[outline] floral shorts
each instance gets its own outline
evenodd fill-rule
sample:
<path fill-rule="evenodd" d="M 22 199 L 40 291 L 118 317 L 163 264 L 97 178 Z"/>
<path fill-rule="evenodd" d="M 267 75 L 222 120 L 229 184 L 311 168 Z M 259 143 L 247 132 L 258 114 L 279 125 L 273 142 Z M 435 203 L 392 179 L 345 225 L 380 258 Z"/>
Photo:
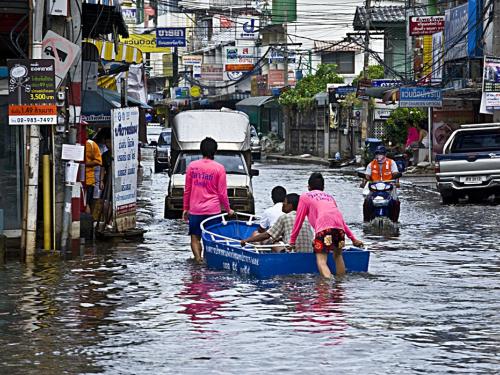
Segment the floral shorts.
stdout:
<path fill-rule="evenodd" d="M 340 242 L 345 240 L 345 234 L 343 230 L 330 228 L 331 229 L 326 229 L 316 234 L 313 244 L 315 254 L 316 253 L 321 253 L 325 252 L 326 253 L 331 252 L 338 248 Z"/>

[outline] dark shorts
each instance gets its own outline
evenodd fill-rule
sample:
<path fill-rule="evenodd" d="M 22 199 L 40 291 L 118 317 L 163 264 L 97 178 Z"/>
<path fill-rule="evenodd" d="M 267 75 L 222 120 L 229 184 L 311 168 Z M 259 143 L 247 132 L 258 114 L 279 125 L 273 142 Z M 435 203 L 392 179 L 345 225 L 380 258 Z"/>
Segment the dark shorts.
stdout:
<path fill-rule="evenodd" d="M 188 234 L 191 235 L 195 235 L 201 237 L 202 233 L 200 223 L 210 217 L 215 216 L 213 215 L 189 215 L 189 229 Z M 221 218 L 216 218 L 207 222 L 208 225 L 212 225 L 221 222 Z"/>
<path fill-rule="evenodd" d="M 325 253 L 332 252 L 338 248 L 340 242 L 345 240 L 345 234 L 343 230 L 330 228 L 322 231 L 316 234 L 313 244 L 315 254 L 316 253 Z"/>

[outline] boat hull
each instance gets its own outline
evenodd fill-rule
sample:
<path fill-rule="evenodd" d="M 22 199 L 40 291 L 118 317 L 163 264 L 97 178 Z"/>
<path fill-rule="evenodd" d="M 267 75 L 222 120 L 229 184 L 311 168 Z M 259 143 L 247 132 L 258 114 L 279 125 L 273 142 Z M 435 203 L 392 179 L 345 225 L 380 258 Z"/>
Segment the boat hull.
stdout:
<path fill-rule="evenodd" d="M 314 253 L 285 253 L 257 252 L 252 249 L 242 248 L 239 242 L 239 238 L 247 238 L 256 227 L 252 225 L 239 225 L 234 222 L 229 222 L 225 224 L 217 224 L 210 227 L 209 230 L 236 239 L 232 241 L 226 240 L 221 240 L 204 232 L 202 236 L 204 248 L 204 257 L 209 268 L 232 271 L 241 274 L 254 276 L 260 278 L 267 278 L 279 275 L 299 274 L 318 273 L 315 255 Z M 343 256 L 347 272 L 368 272 L 370 252 L 362 249 L 352 247 L 344 249 Z M 335 265 L 331 253 L 328 258 L 328 264 L 331 270 L 335 272 Z"/>

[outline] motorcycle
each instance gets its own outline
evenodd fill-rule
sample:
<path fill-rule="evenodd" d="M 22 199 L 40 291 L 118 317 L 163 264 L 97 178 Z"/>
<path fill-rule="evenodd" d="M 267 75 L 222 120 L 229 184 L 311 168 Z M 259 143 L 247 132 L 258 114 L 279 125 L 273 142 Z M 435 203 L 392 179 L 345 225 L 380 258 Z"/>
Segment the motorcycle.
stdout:
<path fill-rule="evenodd" d="M 396 236 L 399 234 L 399 223 L 391 220 L 391 215 L 390 208 L 394 205 L 399 205 L 395 193 L 397 182 L 397 180 L 392 180 L 367 182 L 363 191 L 363 195 L 368 199 L 371 204 L 366 208 L 370 210 L 368 214 L 371 218 L 369 222 L 364 222 L 364 229 L 374 234 Z M 359 176 L 364 178 L 364 170 L 362 173 L 358 172 Z M 401 173 L 394 176 L 395 178 L 399 178 Z"/>

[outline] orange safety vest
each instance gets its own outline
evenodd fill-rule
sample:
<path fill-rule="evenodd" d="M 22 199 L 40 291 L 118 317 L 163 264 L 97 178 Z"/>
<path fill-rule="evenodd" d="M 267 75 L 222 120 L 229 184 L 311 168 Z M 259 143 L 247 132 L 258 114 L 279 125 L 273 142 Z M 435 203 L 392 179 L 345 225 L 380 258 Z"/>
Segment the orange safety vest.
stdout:
<path fill-rule="evenodd" d="M 383 181 L 392 180 L 393 178 L 391 169 L 391 165 L 394 161 L 392 159 L 386 158 L 386 159 L 382 165 L 382 169 L 376 159 L 371 162 L 371 171 L 372 171 L 371 175 L 372 181 Z"/>

